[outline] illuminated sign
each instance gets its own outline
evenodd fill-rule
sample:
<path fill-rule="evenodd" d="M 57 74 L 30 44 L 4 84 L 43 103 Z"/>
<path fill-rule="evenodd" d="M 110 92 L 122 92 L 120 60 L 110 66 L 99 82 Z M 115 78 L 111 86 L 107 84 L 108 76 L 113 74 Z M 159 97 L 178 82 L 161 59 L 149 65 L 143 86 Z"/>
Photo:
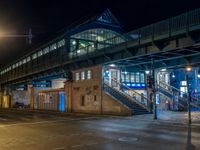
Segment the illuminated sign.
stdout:
<path fill-rule="evenodd" d="M 181 86 L 187 86 L 187 82 L 185 81 L 181 81 Z"/>
<path fill-rule="evenodd" d="M 128 83 L 124 84 L 131 88 L 144 88 L 145 86 L 145 84 L 138 83 L 136 84 L 135 84 Z"/>

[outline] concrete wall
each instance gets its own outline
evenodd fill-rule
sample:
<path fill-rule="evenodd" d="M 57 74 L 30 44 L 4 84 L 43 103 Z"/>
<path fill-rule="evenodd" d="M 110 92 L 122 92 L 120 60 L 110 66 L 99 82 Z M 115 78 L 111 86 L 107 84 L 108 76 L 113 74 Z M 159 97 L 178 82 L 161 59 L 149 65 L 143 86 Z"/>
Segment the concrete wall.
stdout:
<path fill-rule="evenodd" d="M 131 110 L 127 108 L 127 107 L 120 103 L 109 95 L 108 95 L 105 93 L 103 93 L 103 97 L 102 101 L 103 107 L 102 106 L 103 111 L 102 109 L 102 114 L 106 114 L 119 115 L 130 115 L 132 114 Z"/>
<path fill-rule="evenodd" d="M 11 94 L 12 100 L 12 105 L 16 102 L 24 103 L 25 105 L 29 105 L 30 103 L 29 92 L 27 91 L 13 91 L 11 92 L 12 96 Z"/>

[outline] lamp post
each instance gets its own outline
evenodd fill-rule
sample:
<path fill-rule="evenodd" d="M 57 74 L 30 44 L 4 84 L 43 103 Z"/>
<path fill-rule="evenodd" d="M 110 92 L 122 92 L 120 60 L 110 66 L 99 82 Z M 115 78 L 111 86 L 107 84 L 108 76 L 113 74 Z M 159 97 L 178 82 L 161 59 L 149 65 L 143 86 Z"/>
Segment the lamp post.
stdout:
<path fill-rule="evenodd" d="M 186 77 L 187 89 L 187 97 L 188 111 L 188 123 L 191 124 L 191 110 L 190 105 L 191 97 L 191 93 L 189 89 L 189 78 L 187 73 Z M 192 70 L 192 68 L 191 67 L 187 67 L 186 70 L 187 72 L 191 72 Z"/>
<path fill-rule="evenodd" d="M 154 100 L 153 98 L 154 110 L 153 108 L 154 112 L 154 119 L 157 120 L 157 112 L 156 97 L 156 87 L 155 72 L 154 64 L 154 60 L 152 57 L 152 89 Z"/>

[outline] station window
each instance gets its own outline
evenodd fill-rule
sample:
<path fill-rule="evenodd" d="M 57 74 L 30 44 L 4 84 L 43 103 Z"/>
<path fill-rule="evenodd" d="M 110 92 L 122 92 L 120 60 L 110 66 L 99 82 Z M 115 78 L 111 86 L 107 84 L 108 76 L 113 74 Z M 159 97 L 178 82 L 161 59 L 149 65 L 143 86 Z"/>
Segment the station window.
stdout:
<path fill-rule="evenodd" d="M 138 73 L 136 73 L 135 80 L 136 83 L 139 83 L 140 81 L 140 74 Z"/>
<path fill-rule="evenodd" d="M 132 83 L 135 82 L 135 74 L 133 73 L 130 74 L 130 79 Z"/>
<path fill-rule="evenodd" d="M 12 67 L 14 70 L 16 66 L 15 65 L 14 63 L 12 66 Z"/>
<path fill-rule="evenodd" d="M 50 47 L 50 51 L 52 51 L 56 49 L 57 49 L 57 47 L 56 42 L 54 45 L 53 43 Z"/>
<path fill-rule="evenodd" d="M 62 40 L 58 42 L 58 48 L 59 48 L 65 45 L 65 40 L 63 38 Z"/>
<path fill-rule="evenodd" d="M 49 53 L 49 47 L 46 47 L 43 51 L 44 55 L 45 54 Z"/>
<path fill-rule="evenodd" d="M 140 76 L 140 82 L 143 83 L 145 82 L 144 75 L 144 73 L 141 73 Z"/>
<path fill-rule="evenodd" d="M 129 73 L 128 73 L 126 74 L 125 75 L 125 82 L 130 82 Z"/>
<path fill-rule="evenodd" d="M 26 63 L 26 59 L 23 59 L 23 64 L 25 64 Z"/>
<path fill-rule="evenodd" d="M 25 59 L 27 60 L 25 61 L 30 62 L 31 59 L 30 56 Z"/>
<path fill-rule="evenodd" d="M 121 81 L 124 82 L 125 82 L 125 79 L 124 74 L 121 74 Z"/>
<path fill-rule="evenodd" d="M 85 72 L 83 70 L 81 73 L 81 80 L 84 80 L 85 78 Z"/>
<path fill-rule="evenodd" d="M 38 57 L 42 56 L 43 55 L 43 51 L 41 49 L 38 53 Z"/>
<path fill-rule="evenodd" d="M 91 79 L 91 70 L 88 70 L 87 73 L 87 79 Z"/>
<path fill-rule="evenodd" d="M 22 65 L 22 61 L 19 61 L 19 66 L 21 66 Z"/>
<path fill-rule="evenodd" d="M 37 53 L 34 53 L 32 56 L 32 60 L 36 59 L 37 57 Z"/>
<path fill-rule="evenodd" d="M 79 73 L 78 71 L 76 74 L 75 72 L 75 79 L 76 81 L 80 80 Z"/>

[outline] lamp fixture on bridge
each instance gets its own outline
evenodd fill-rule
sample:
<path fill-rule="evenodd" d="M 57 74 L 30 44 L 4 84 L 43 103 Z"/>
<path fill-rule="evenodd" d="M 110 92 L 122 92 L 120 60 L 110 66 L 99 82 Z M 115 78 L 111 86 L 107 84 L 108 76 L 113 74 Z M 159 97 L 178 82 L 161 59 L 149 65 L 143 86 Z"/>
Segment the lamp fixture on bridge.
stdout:
<path fill-rule="evenodd" d="M 187 66 L 186 69 L 187 72 L 191 72 L 192 71 L 192 67 L 191 66 Z"/>
<path fill-rule="evenodd" d="M 164 68 L 160 70 L 162 71 L 163 72 L 164 72 L 168 69 Z"/>
<path fill-rule="evenodd" d="M 113 64 L 110 64 L 110 67 L 115 67 L 117 65 Z"/>
<path fill-rule="evenodd" d="M 145 72 L 147 75 L 150 74 L 150 70 L 145 70 Z"/>
<path fill-rule="evenodd" d="M 197 77 L 200 78 L 200 69 L 199 67 Z"/>
<path fill-rule="evenodd" d="M 175 78 L 175 74 L 173 72 L 172 74 L 172 78 Z"/>

